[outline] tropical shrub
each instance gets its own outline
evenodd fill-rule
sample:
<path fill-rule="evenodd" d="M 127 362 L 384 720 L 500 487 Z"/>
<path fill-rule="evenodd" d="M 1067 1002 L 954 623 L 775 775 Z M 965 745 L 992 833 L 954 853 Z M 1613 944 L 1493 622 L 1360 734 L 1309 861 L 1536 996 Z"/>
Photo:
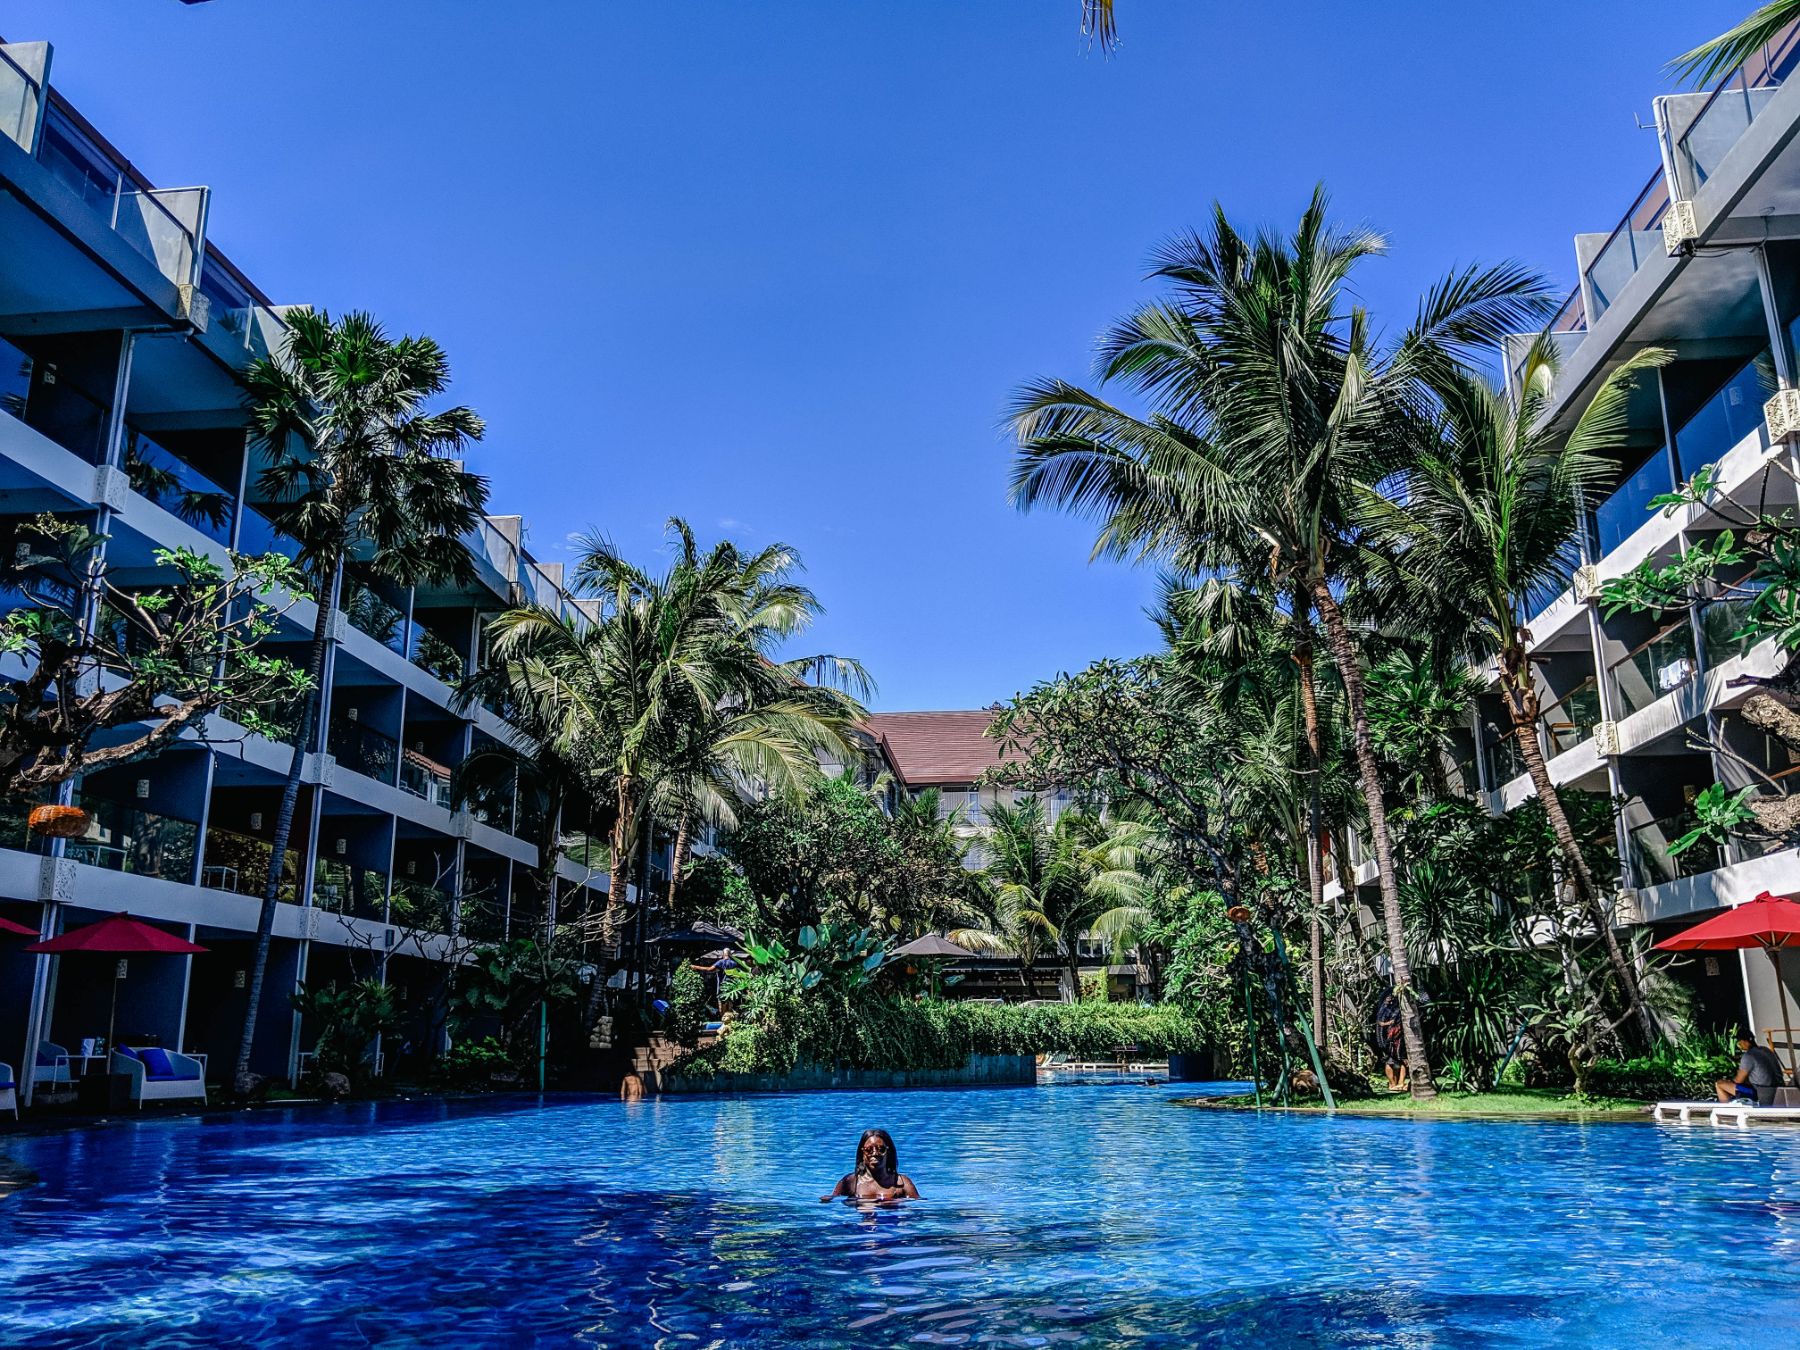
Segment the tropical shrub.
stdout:
<path fill-rule="evenodd" d="M 949 1069 L 963 1066 L 972 1055 L 1027 1055 L 1057 1051 L 1083 1057 L 1105 1057 L 1126 1046 L 1147 1058 L 1200 1050 L 1206 1039 L 1193 1017 L 1173 1007 L 1098 1003 L 1052 1004 L 1031 1007 L 868 995 L 853 1002 L 819 998 L 786 998 L 767 1006 L 759 1019 L 733 1026 L 717 1045 L 679 1062 L 676 1073 L 707 1076 L 717 1073 L 785 1073 L 802 1062 L 879 1070 Z"/>
<path fill-rule="evenodd" d="M 335 981 L 320 988 L 302 988 L 290 996 L 290 1003 L 316 1030 L 314 1072 L 321 1074 L 334 1072 L 343 1074 L 355 1084 L 365 1083 L 369 1075 L 368 1053 L 377 1036 L 397 1030 L 401 1021 L 394 988 L 371 978 L 340 987 Z"/>
<path fill-rule="evenodd" d="M 667 1030 L 678 1043 L 691 1046 L 696 1043 L 704 1025 L 711 1017 L 712 1008 L 708 1000 L 705 977 L 685 963 L 676 968 L 671 978 L 667 1002 L 669 1006 Z"/>
<path fill-rule="evenodd" d="M 1598 1059 L 1589 1072 L 1589 1084 L 1598 1094 L 1652 1100 L 1711 1100 L 1715 1082 L 1735 1074 L 1738 1056 L 1730 1033 L 1691 1036 L 1676 1044 L 1660 1043 L 1650 1054 L 1629 1059 Z"/>

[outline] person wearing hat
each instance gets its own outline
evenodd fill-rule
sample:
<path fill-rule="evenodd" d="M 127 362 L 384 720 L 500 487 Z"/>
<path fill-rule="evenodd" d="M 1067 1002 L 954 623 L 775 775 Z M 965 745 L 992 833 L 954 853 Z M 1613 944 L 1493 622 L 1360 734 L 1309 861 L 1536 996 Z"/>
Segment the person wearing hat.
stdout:
<path fill-rule="evenodd" d="M 1783 1078 L 1783 1070 L 1780 1061 L 1772 1051 L 1755 1043 L 1748 1031 L 1738 1033 L 1737 1042 L 1740 1058 L 1735 1078 L 1715 1082 L 1715 1088 L 1720 1103 L 1730 1103 L 1736 1100 L 1750 1100 L 1761 1106 L 1773 1105 Z"/>

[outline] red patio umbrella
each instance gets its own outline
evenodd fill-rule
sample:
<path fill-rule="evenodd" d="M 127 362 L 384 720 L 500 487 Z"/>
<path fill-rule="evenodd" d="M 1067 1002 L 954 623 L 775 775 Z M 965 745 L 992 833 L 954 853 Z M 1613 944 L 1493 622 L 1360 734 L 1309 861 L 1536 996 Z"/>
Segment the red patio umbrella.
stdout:
<path fill-rule="evenodd" d="M 37 930 L 4 918 L 0 916 L 0 933 L 37 937 Z"/>
<path fill-rule="evenodd" d="M 206 948 L 121 912 L 91 924 L 67 931 L 56 937 L 27 945 L 23 950 L 32 953 L 57 954 L 189 954 L 206 952 Z M 109 1051 L 113 1048 L 119 971 L 115 968 L 106 1045 Z"/>
<path fill-rule="evenodd" d="M 1737 950 L 1761 947 L 1773 963 L 1787 1041 L 1790 1073 L 1795 1071 L 1794 1039 L 1779 957 L 1784 948 L 1800 948 L 1800 905 L 1764 890 L 1757 898 L 1655 944 L 1658 950 Z"/>

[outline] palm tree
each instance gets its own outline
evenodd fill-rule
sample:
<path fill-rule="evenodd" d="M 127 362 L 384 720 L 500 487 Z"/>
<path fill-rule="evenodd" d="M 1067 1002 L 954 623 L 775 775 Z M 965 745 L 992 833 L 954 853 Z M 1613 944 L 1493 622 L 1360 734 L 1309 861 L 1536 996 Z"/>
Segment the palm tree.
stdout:
<path fill-rule="evenodd" d="M 542 706 L 534 716 L 572 753 L 579 751 L 610 799 L 614 817 L 607 903 L 599 933 L 601 947 L 614 949 L 635 845 L 647 827 L 646 814 L 690 811 L 729 825 L 734 800 L 756 793 L 796 794 L 818 777 L 821 752 L 846 760 L 853 752 L 844 737 L 866 714 L 849 691 L 869 687 L 859 663 L 838 656 L 779 657 L 779 645 L 804 631 L 821 608 L 812 593 L 792 580 L 798 555 L 781 544 L 747 555 L 725 542 L 702 554 L 685 522 L 672 520 L 678 556 L 664 574 L 655 577 L 625 560 L 607 540 L 589 539 L 574 574 L 601 602 L 597 620 L 580 624 L 540 609 L 511 610 L 492 623 L 492 661 L 510 668 L 516 693 Z"/>
<path fill-rule="evenodd" d="M 1697 85 L 1708 85 L 1748 62 L 1760 49 L 1771 43 L 1800 18 L 1800 0 L 1769 0 L 1741 22 L 1725 33 L 1675 58 L 1670 64 L 1676 73 Z"/>
<path fill-rule="evenodd" d="M 311 690 L 304 700 L 278 810 L 250 974 L 248 1003 L 233 1081 L 245 1092 L 277 903 L 306 753 L 313 748 L 321 703 L 324 662 L 339 605 L 345 564 L 353 558 L 370 574 L 401 585 L 465 581 L 474 568 L 460 537 L 479 523 L 487 494 L 486 480 L 463 469 L 460 458 L 485 429 L 480 418 L 465 406 L 430 412 L 425 406 L 448 388 L 449 366 L 443 350 L 428 336 L 390 340 L 372 316 L 355 311 L 334 322 L 325 312 L 295 311 L 289 316 L 290 339 L 282 350 L 253 364 L 246 376 L 250 442 L 270 459 L 257 480 L 274 524 L 301 544 L 297 561 L 319 597 L 308 662 Z"/>
<path fill-rule="evenodd" d="M 1669 360 L 1663 349 L 1645 350 L 1608 375 L 1573 427 L 1563 434 L 1546 423 L 1555 353 L 1545 337 L 1528 352 L 1516 400 L 1466 372 L 1445 371 L 1435 382 L 1443 408 L 1438 431 L 1406 474 L 1404 491 L 1391 497 L 1366 492 L 1363 505 L 1371 527 L 1392 549 L 1404 568 L 1449 607 L 1467 616 L 1472 656 L 1496 659 L 1501 690 L 1528 773 L 1555 835 L 1564 865 L 1597 932 L 1645 1049 L 1656 1038 L 1654 1021 L 1548 770 L 1538 732 L 1541 707 L 1529 651 L 1532 598 L 1566 584 L 1585 494 L 1610 487 L 1615 462 L 1605 453 L 1619 444 L 1627 425 L 1628 400 L 1641 372 Z"/>
<path fill-rule="evenodd" d="M 1052 825 L 1047 823 L 1041 802 L 1028 797 L 1010 806 L 1000 803 L 989 809 L 985 837 L 990 856 L 985 872 L 993 896 L 990 928 L 958 930 L 951 938 L 989 948 L 1008 947 L 1018 956 L 1022 983 L 1047 942 L 1062 956 L 1073 997 L 1080 996 L 1079 944 L 1083 935 L 1097 928 L 1115 932 L 1148 916 L 1143 906 L 1149 884 L 1139 863 L 1152 838 L 1149 828 L 1136 822 L 1108 820 L 1084 811 L 1067 811 Z"/>
<path fill-rule="evenodd" d="M 1156 409 L 1142 419 L 1061 381 L 1041 381 L 1022 390 L 1012 411 L 1020 446 L 1011 492 L 1022 508 L 1047 502 L 1101 519 L 1097 553 L 1162 557 L 1182 572 L 1203 573 L 1261 558 L 1245 584 L 1293 597 L 1317 616 L 1342 682 L 1376 861 L 1394 980 L 1401 995 L 1410 1078 L 1415 1096 L 1435 1095 L 1405 945 L 1391 842 L 1368 722 L 1363 658 L 1340 598 L 1342 583 L 1364 549 L 1352 508 L 1363 486 L 1381 483 L 1406 462 L 1425 378 L 1468 350 L 1495 346 L 1504 334 L 1532 327 L 1549 307 L 1549 293 L 1537 277 L 1513 265 L 1452 273 L 1425 295 L 1413 324 L 1391 347 L 1377 344 L 1366 313 L 1346 300 L 1356 264 L 1384 250 L 1379 235 L 1330 228 L 1324 191 L 1318 189 L 1291 237 L 1244 237 L 1217 207 L 1210 236 L 1179 237 L 1158 252 L 1154 274 L 1173 284 L 1174 299 L 1144 307 L 1103 338 L 1097 368 L 1102 379 L 1124 379 Z"/>

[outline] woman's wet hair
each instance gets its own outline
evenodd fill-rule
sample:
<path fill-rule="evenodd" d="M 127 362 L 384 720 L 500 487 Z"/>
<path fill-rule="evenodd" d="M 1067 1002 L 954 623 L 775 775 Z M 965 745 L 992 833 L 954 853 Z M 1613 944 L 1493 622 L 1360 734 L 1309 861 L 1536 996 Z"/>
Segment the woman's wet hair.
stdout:
<path fill-rule="evenodd" d="M 883 1128 L 872 1128 L 864 1131 L 858 1143 L 852 1177 L 861 1174 L 863 1167 L 863 1150 L 870 1140 L 878 1138 L 887 1146 L 887 1168 L 892 1176 L 897 1177 L 900 1170 L 898 1165 L 897 1148 L 890 1134 Z"/>

